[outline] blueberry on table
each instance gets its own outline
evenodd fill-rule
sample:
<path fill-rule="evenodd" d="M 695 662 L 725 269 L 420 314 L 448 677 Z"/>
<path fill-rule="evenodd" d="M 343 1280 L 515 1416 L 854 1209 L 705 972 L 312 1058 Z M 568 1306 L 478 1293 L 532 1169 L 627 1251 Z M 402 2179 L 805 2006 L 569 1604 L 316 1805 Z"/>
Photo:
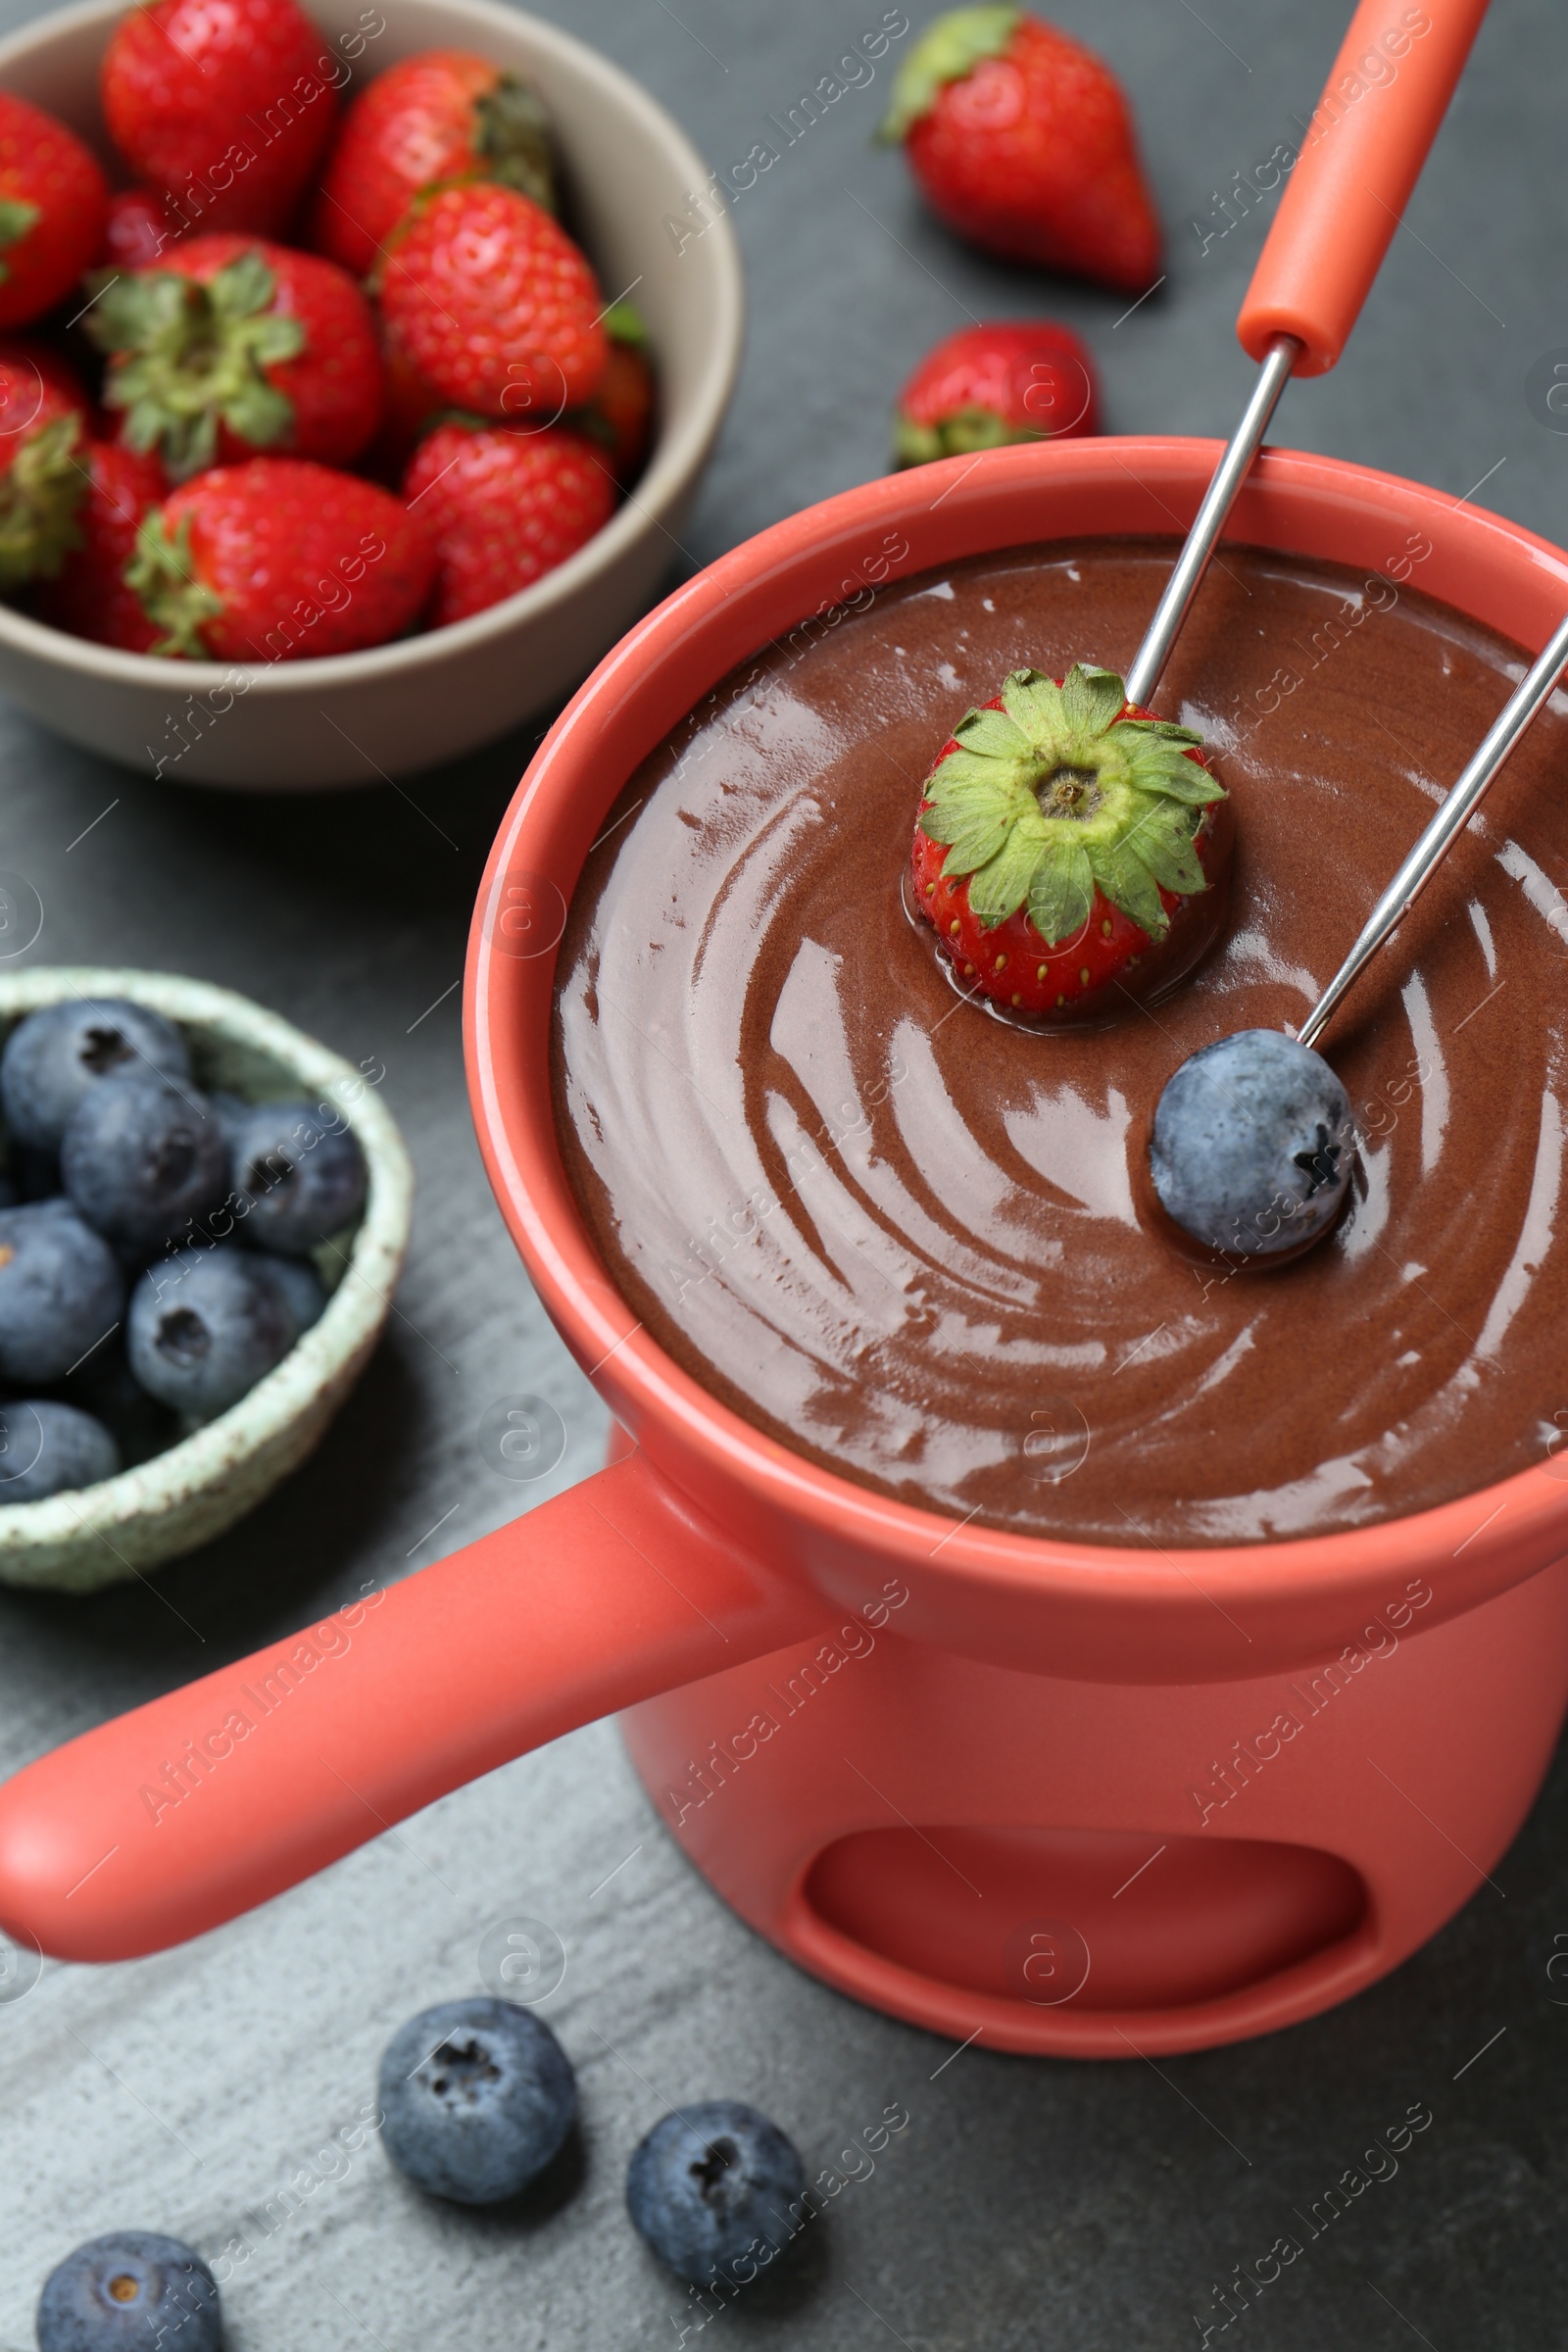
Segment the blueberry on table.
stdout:
<path fill-rule="evenodd" d="M 180 2352 L 218 2352 L 221 2331 L 219 2288 L 207 2264 L 194 2250 L 172 2236 L 131 2230 L 100 2236 L 77 2247 L 50 2275 L 40 2296 L 35 2322 L 38 2352 L 153 2352 L 153 2347 L 177 2345 Z"/>
<path fill-rule="evenodd" d="M 30 1387 L 62 1379 L 115 1326 L 123 1311 L 124 1281 L 110 1246 L 73 1211 L 69 1202 L 57 1199 L 0 1210 L 0 1380 Z"/>
<path fill-rule="evenodd" d="M 127 1313 L 127 1353 L 134 1377 L 151 1396 L 182 1414 L 204 1421 L 221 1413 L 247 1393 L 291 1348 L 299 1329 L 293 1312 L 278 1289 L 245 1251 L 214 1248 L 179 1250 L 150 1266 L 135 1284 Z"/>
<path fill-rule="evenodd" d="M 1156 1108 L 1149 1151 L 1153 1191 L 1164 1212 L 1193 1240 L 1226 1253 L 1262 1260 L 1295 1253 L 1329 1232 L 1340 1212 L 1348 1188 L 1354 1150 L 1353 1120 L 1348 1096 L 1332 1069 L 1316 1053 L 1281 1032 L 1250 1029 L 1215 1041 L 1183 1063 L 1166 1085 Z"/>
<path fill-rule="evenodd" d="M 757 2264 L 758 2248 L 780 2250 L 795 2232 L 789 2210 L 804 2194 L 806 2182 L 800 2156 L 786 2135 L 758 2110 L 739 2102 L 720 2100 L 694 2104 L 663 2117 L 637 2146 L 627 2170 L 626 2196 L 631 2222 L 659 2259 L 683 2279 L 699 2285 L 747 2259 Z"/>
<path fill-rule="evenodd" d="M 467 2204 L 492 2204 L 520 2192 L 559 2153 L 576 2117 L 574 2070 L 553 2032 L 528 2009 L 504 2000 L 478 1997 L 439 2004 L 410 2019 L 393 2037 L 383 2056 L 378 2084 L 385 2146 L 393 2163 L 420 2188 Z"/>
<path fill-rule="evenodd" d="M 249 1205 L 242 1232 L 253 1246 L 299 1256 L 343 1228 L 363 1207 L 367 1174 L 359 1141 L 347 1127 L 330 1124 L 316 1106 L 302 1102 L 257 1105 L 231 1134 L 233 1180 L 237 1194 Z"/>
<path fill-rule="evenodd" d="M 122 1000 L 69 1000 L 45 1006 L 25 1016 L 13 1030 L 0 1056 L 0 1103 L 12 1141 L 50 1153 L 58 1152 L 70 1116 L 83 1097 L 104 1080 L 142 1071 L 187 1083 L 190 1077 L 190 1055 L 181 1032 L 160 1014 Z"/>
<path fill-rule="evenodd" d="M 61 1167 L 66 1192 L 81 1215 L 111 1242 L 127 1251 L 148 1253 L 216 1207 L 226 1188 L 227 1154 L 221 1131 L 200 1095 L 189 1086 L 143 1071 L 87 1093 L 72 1113 L 62 1145 Z"/>
<path fill-rule="evenodd" d="M 0 1506 L 40 1500 L 57 1493 L 82 1490 L 119 1473 L 121 1454 L 111 1432 L 91 1414 L 60 1400 L 37 1398 L 0 1404 Z"/>

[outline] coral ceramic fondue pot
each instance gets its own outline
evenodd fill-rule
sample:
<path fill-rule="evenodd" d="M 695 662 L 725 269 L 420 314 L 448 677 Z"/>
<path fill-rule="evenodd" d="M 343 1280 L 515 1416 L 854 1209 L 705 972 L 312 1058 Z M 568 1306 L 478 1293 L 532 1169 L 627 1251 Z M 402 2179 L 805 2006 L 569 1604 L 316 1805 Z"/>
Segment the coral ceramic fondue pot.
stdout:
<path fill-rule="evenodd" d="M 1278 2028 L 1341 2001 L 1398 1963 L 1480 1886 L 1533 1800 L 1568 1699 L 1568 1489 L 1547 1463 L 1422 1514 L 1318 1539 L 1178 1551 L 1033 1540 L 904 1505 L 822 1468 L 749 1425 L 688 1377 L 640 1326 L 597 1259 L 563 1169 L 548 1069 L 554 965 L 568 899 L 607 810 L 641 760 L 742 659 L 876 581 L 1012 546 L 1186 527 L 1217 454 L 1206 441 L 1105 439 L 1008 449 L 870 483 L 796 516 L 732 553 L 669 599 L 602 662 L 533 760 L 493 851 L 475 916 L 466 982 L 471 1102 L 492 1183 L 529 1273 L 563 1336 L 626 1432 L 611 1467 L 442 1563 L 44 1756 L 0 1790 L 0 1920 L 52 1954 L 104 1961 L 169 1946 L 266 1899 L 459 1785 L 587 1720 L 621 1709 L 630 1751 L 664 1821 L 722 1896 L 782 1950 L 841 1990 L 943 2034 L 1015 2051 L 1112 2057 L 1200 2047 Z M 1369 568 L 1422 534 L 1422 587 L 1535 652 L 1568 607 L 1568 559 L 1524 529 L 1408 482 L 1325 458 L 1267 451 L 1239 495 L 1233 539 Z"/>

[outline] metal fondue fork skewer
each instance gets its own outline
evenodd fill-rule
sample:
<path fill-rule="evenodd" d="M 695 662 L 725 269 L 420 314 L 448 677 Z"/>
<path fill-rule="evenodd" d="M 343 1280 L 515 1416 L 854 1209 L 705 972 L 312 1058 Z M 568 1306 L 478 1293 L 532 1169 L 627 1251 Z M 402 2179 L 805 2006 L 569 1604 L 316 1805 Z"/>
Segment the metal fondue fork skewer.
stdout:
<path fill-rule="evenodd" d="M 1127 699 L 1131 705 L 1147 707 L 1167 662 L 1243 481 L 1253 462 L 1280 398 L 1303 347 L 1295 335 L 1279 334 L 1268 351 L 1246 411 L 1217 466 L 1143 641 L 1124 680 Z"/>
<path fill-rule="evenodd" d="M 1286 383 L 1292 374 L 1318 375 L 1336 365 L 1381 264 L 1451 97 L 1487 6 L 1487 0 L 1428 0 L 1417 10 L 1399 0 L 1360 0 L 1297 157 L 1236 321 L 1239 338 L 1260 372 L 1238 428 L 1224 451 L 1140 649 L 1124 678 L 1129 703 L 1147 709 Z"/>
<path fill-rule="evenodd" d="M 1383 892 L 1350 951 L 1297 1034 L 1299 1044 L 1312 1047 L 1362 968 L 1399 923 L 1442 861 L 1519 741 L 1549 698 L 1568 664 L 1568 620 L 1566 616 L 1489 730 L 1478 749 Z"/>

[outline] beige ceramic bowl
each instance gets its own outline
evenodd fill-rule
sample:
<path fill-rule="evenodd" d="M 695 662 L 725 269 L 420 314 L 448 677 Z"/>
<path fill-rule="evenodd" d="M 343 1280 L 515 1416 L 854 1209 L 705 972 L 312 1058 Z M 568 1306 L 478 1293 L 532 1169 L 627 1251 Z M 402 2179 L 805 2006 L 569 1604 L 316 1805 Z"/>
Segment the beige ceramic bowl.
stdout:
<path fill-rule="evenodd" d="M 146 1005 L 175 1022 L 188 1036 L 197 1082 L 259 1102 L 300 1098 L 336 1103 L 361 1143 L 368 1174 L 368 1200 L 358 1227 L 316 1254 L 329 1297 L 325 1311 L 276 1367 L 229 1410 L 156 1456 L 93 1487 L 30 1503 L 0 1506 L 0 1581 L 83 1592 L 122 1580 L 211 1540 L 243 1515 L 313 1450 L 363 1368 L 386 1319 L 407 1245 L 413 1202 L 413 1172 L 400 1136 L 376 1090 L 375 1068 L 366 1073 L 236 993 L 176 976 L 91 967 L 44 967 L 0 977 L 0 1044 L 25 1012 L 68 997 L 116 997 Z"/>
<path fill-rule="evenodd" d="M 676 551 L 686 513 L 731 394 L 743 338 L 743 283 L 736 239 L 722 217 L 677 248 L 664 217 L 684 215 L 708 173 L 683 132 L 630 78 L 565 32 L 491 0 L 306 0 L 327 50 L 349 71 L 346 101 L 394 60 L 433 46 L 466 46 L 524 74 L 540 89 L 558 127 L 577 226 L 610 300 L 634 285 L 659 368 L 662 407 L 657 446 L 635 491 L 589 545 L 530 589 L 470 619 L 409 641 L 358 654 L 230 669 L 120 653 L 69 637 L 0 604 L 0 689 L 60 734 L 128 765 L 183 782 L 270 790 L 362 783 L 415 771 L 481 744 L 573 688 L 651 599 Z M 86 138 L 115 170 L 98 106 L 98 62 L 125 0 L 89 0 L 46 17 L 0 41 L 0 86 L 51 110 Z"/>

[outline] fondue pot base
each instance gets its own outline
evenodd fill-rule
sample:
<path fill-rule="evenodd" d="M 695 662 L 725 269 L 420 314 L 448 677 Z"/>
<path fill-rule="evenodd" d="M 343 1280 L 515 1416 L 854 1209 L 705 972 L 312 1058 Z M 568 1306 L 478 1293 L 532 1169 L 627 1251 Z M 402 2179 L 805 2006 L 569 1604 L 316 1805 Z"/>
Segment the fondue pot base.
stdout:
<path fill-rule="evenodd" d="M 1258 1680 L 1165 1688 L 1058 1680 L 952 1655 L 854 1615 L 821 1636 L 641 1705 L 621 1718 L 627 1745 L 652 1800 L 689 1859 L 747 1923 L 817 1978 L 859 2000 L 942 2034 L 1021 2053 L 1101 2058 L 1200 2049 L 1267 2032 L 1318 2013 L 1387 1975 L 1472 1896 L 1498 1899 L 1490 1876 L 1521 1824 L 1548 1762 L 1568 1699 L 1568 1561 L 1430 1631 L 1371 1626 L 1361 1642 Z"/>

